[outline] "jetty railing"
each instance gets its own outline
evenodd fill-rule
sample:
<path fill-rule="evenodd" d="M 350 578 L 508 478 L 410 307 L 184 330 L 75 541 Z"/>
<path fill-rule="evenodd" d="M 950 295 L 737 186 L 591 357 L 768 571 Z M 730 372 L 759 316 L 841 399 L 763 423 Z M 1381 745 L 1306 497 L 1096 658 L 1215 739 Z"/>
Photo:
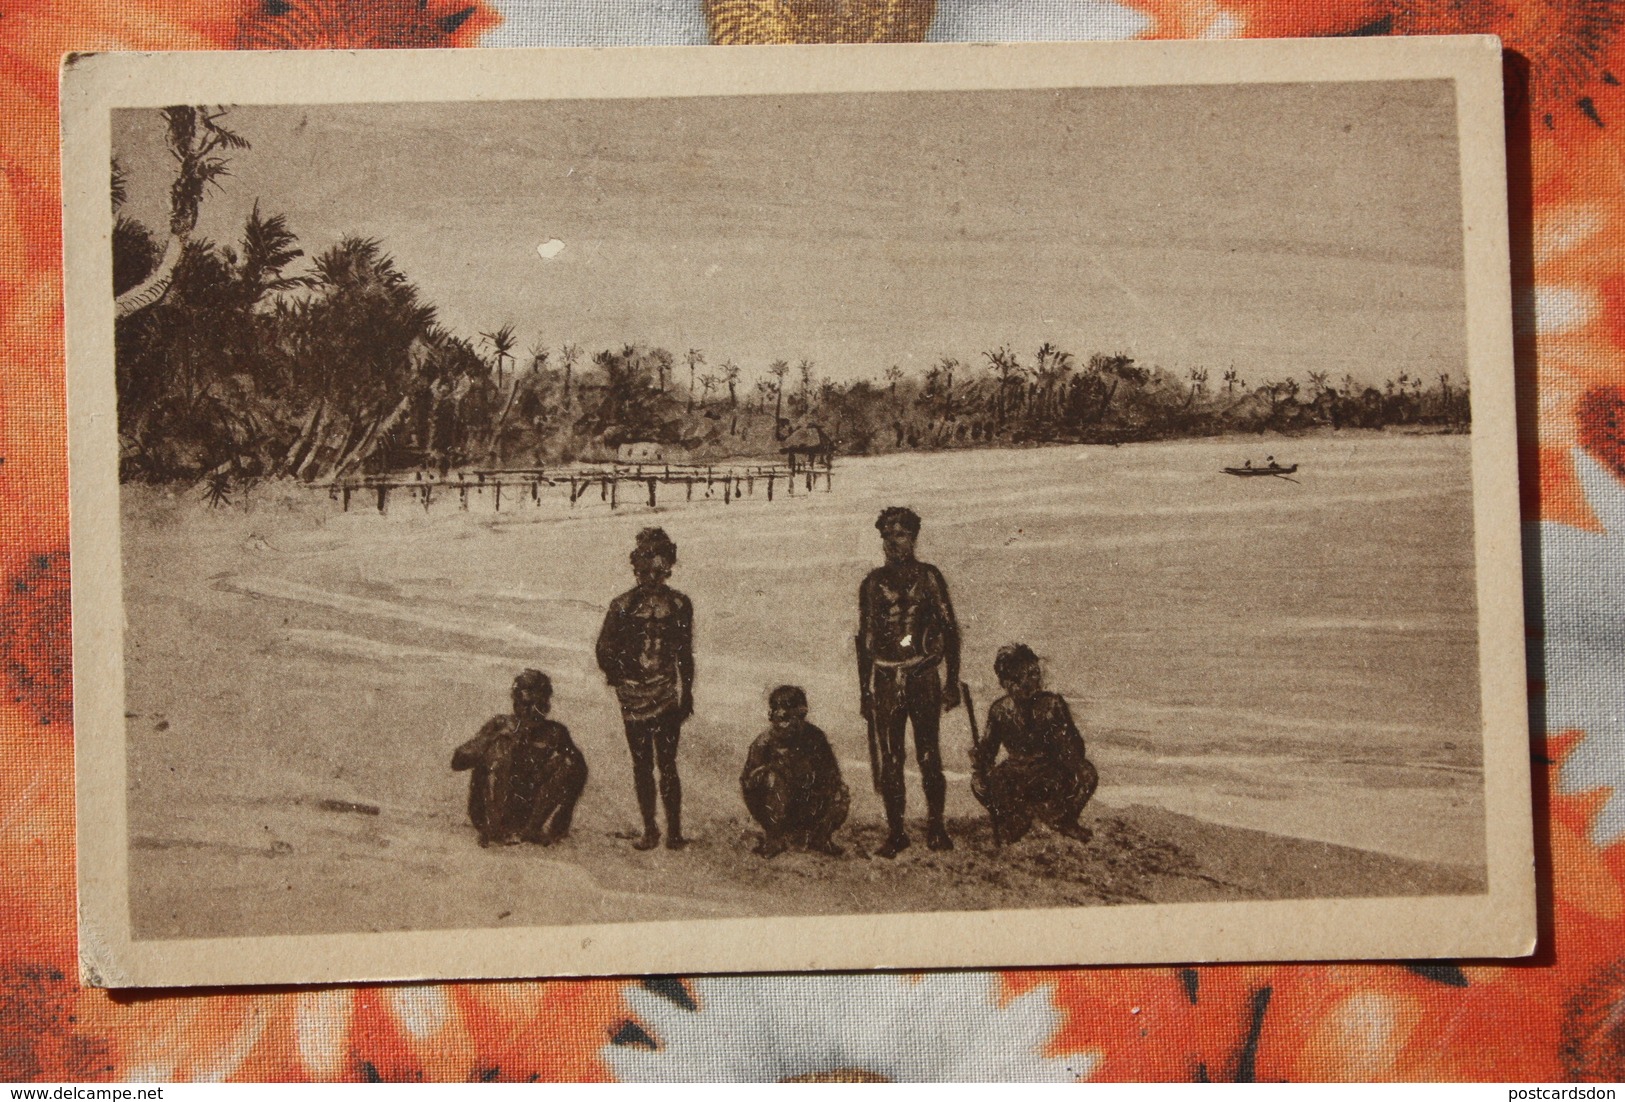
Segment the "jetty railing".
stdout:
<path fill-rule="evenodd" d="M 522 468 L 477 468 L 440 473 L 428 471 L 350 477 L 319 485 L 347 512 L 356 498 L 373 505 L 380 513 L 386 512 L 391 498 L 415 501 L 427 511 L 433 503 L 455 497 L 461 509 L 468 510 L 471 496 L 483 500 L 488 494 L 496 511 L 501 511 L 505 491 L 511 501 L 528 497 L 533 505 L 540 505 L 546 492 L 564 491 L 571 507 L 594 490 L 612 510 L 634 502 L 657 508 L 664 487 L 680 487 L 686 501 L 692 501 L 697 487 L 707 499 L 720 495 L 725 505 L 763 490 L 767 501 L 773 501 L 778 488 L 793 497 L 799 485 L 805 493 L 833 491 L 833 464 L 818 466 L 745 463 L 732 464 L 605 462 Z"/>

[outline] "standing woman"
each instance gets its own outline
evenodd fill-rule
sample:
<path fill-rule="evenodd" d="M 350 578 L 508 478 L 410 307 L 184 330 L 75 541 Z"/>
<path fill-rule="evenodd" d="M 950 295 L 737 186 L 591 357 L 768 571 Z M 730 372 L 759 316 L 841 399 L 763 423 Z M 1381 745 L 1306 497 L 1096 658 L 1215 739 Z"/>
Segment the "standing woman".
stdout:
<path fill-rule="evenodd" d="M 677 751 L 682 723 L 693 713 L 693 612 L 690 598 L 666 585 L 677 560 L 677 546 L 660 527 L 639 531 L 630 559 L 637 585 L 612 600 L 596 645 L 597 662 L 617 695 L 633 762 L 635 789 L 644 829 L 634 848 L 647 851 L 661 842 L 656 819 L 656 766 L 659 771 L 658 793 L 665 809 L 667 849 L 680 849 L 687 843 L 681 832 L 681 786 L 677 770 Z"/>

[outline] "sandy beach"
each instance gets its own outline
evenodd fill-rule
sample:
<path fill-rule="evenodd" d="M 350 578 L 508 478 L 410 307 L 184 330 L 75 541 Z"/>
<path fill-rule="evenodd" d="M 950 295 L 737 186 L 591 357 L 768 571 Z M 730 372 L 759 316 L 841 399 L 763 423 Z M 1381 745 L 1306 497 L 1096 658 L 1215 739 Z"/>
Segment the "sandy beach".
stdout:
<path fill-rule="evenodd" d="M 1475 892 L 1484 890 L 1484 828 L 1468 437 L 1361 434 L 840 458 L 830 492 L 610 508 L 591 494 L 572 508 L 561 492 L 521 501 L 392 501 L 387 513 L 295 486 L 262 486 L 213 511 L 193 492 L 123 487 L 131 909 L 138 938 L 569 924 L 640 919 Z M 925 517 L 919 555 L 944 569 L 965 633 L 965 676 L 983 713 L 999 692 L 990 667 L 998 645 L 1020 638 L 1045 657 L 1049 685 L 1069 698 L 1102 778 L 1087 846 L 1043 834 L 997 854 L 968 785 L 969 730 L 962 710 L 944 717 L 953 854 L 911 849 L 894 863 L 872 858 L 883 820 L 868 775 L 853 663 L 856 586 L 881 557 L 872 519 L 885 504 L 910 504 Z M 612 698 L 592 662 L 591 645 L 608 601 L 631 583 L 626 558 L 635 531 L 662 524 L 681 548 L 672 583 L 695 600 L 699 678 L 681 755 L 690 850 L 635 853 L 630 764 Z M 512 675 L 533 665 L 555 679 L 554 715 L 570 727 L 593 772 L 570 839 L 558 846 L 479 849 L 463 810 L 467 776 L 449 771 L 450 751 L 506 705 Z M 746 747 L 765 722 L 767 691 L 786 681 L 806 687 L 814 720 L 830 734 L 854 799 L 844 857 L 757 858 L 736 780 Z M 1269 452 L 1301 466 L 1297 481 L 1228 478 L 1218 468 Z M 910 815 L 924 811 L 911 777 Z"/>

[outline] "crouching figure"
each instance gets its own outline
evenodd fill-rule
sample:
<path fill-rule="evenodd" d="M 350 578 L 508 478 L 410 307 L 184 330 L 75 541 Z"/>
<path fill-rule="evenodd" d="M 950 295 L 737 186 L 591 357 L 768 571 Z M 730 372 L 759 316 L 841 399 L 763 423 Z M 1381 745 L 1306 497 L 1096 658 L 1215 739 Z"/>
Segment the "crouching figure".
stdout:
<path fill-rule="evenodd" d="M 754 852 L 771 859 L 792 846 L 839 857 L 844 851 L 832 841 L 832 834 L 845 822 L 851 801 L 828 738 L 819 728 L 807 722 L 808 704 L 804 690 L 795 686 L 779 686 L 769 695 L 769 728 L 752 743 L 740 781 L 745 803 L 765 833 Z"/>
<path fill-rule="evenodd" d="M 549 718 L 552 690 L 551 680 L 541 671 L 528 669 L 517 675 L 512 688 L 513 713 L 491 718 L 475 737 L 454 751 L 452 769 L 472 771 L 467 811 L 483 846 L 529 842 L 547 845 L 565 837 L 588 776 L 586 761 L 565 726 Z"/>
<path fill-rule="evenodd" d="M 1079 841 L 1089 841 L 1092 832 L 1076 821 L 1099 784 L 1096 767 L 1086 758 L 1084 742 L 1063 697 L 1043 690 L 1040 660 L 1025 644 L 1011 644 L 999 649 L 994 670 L 1006 694 L 989 708 L 986 736 L 973 752 L 972 794 L 989 810 L 996 844 L 1011 844 L 1025 836 L 1037 820 L 1060 834 Z M 1001 748 L 1005 751 L 1004 761 L 997 760 Z"/>

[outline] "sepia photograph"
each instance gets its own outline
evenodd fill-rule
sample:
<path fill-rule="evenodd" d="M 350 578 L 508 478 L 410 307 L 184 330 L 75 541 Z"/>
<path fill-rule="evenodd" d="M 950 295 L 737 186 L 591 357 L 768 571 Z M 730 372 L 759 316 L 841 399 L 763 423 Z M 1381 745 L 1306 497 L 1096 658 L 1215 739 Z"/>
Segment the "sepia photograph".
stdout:
<path fill-rule="evenodd" d="M 1527 954 L 1535 938 L 1499 45 L 1483 38 L 1418 41 L 301 55 L 82 55 L 64 64 L 82 971 L 100 986 L 690 971 Z"/>

